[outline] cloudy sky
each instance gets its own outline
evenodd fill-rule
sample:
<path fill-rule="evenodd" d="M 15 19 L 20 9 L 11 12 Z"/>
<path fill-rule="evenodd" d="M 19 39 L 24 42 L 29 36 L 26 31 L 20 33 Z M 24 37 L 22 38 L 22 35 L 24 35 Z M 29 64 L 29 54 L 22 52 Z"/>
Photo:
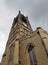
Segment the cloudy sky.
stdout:
<path fill-rule="evenodd" d="M 17 16 L 19 10 L 26 16 L 28 16 L 30 22 L 33 29 L 34 31 L 37 27 L 41 27 L 45 30 L 48 31 L 48 0 L 0 0 L 0 61 L 1 63 L 1 59 L 5 49 L 7 39 L 8 39 L 9 32 L 13 21 L 13 18 Z"/>

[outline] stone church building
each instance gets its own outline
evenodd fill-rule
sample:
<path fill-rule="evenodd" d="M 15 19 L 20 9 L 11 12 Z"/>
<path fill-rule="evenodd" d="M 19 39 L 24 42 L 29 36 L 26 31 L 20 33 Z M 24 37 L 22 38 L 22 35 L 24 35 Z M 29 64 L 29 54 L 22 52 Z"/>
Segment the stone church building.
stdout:
<path fill-rule="evenodd" d="M 1 65 L 48 65 L 48 33 L 45 31 L 40 27 L 37 28 L 36 31 L 33 31 L 31 27 L 30 23 L 28 19 L 29 18 L 20 13 L 20 10 L 19 13 L 16 18 L 15 17 L 12 25 L 11 30 L 12 31 L 10 31 L 7 43 L 5 51 L 2 58 Z"/>

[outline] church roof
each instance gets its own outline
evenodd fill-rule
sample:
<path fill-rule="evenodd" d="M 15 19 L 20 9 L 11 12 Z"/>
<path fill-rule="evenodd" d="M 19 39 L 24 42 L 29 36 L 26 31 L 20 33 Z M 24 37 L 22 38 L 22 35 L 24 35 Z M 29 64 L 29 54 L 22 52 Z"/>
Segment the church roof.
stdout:
<path fill-rule="evenodd" d="M 47 49 L 48 49 L 48 33 L 44 30 L 41 28 L 37 28 L 37 32 L 39 35 L 41 39 L 41 41 L 42 39 L 44 43 Z M 48 54 L 48 51 L 47 52 Z"/>

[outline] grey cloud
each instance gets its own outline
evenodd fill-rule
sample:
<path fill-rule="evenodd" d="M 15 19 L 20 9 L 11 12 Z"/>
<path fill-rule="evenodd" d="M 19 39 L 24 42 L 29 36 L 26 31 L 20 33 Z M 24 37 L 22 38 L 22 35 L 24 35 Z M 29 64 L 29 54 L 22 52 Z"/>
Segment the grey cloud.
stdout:
<path fill-rule="evenodd" d="M 13 19 L 17 14 L 20 9 L 23 13 L 24 14 L 28 16 L 29 18 L 29 22 L 30 20 L 31 25 L 34 30 L 39 26 L 43 28 L 47 31 L 48 31 L 48 0 L 0 0 L 0 60 L 1 62 L 2 55 L 4 51 L 6 43 L 10 29 L 13 21 Z"/>
<path fill-rule="evenodd" d="M 24 12 L 24 10 L 28 12 L 32 17 L 34 16 L 35 17 L 39 17 L 43 15 L 43 16 L 48 13 L 48 0 L 7 0 L 7 3 L 9 7 L 15 9 L 19 10 L 23 10 Z"/>
<path fill-rule="evenodd" d="M 48 0 L 7 0 L 6 3 L 9 9 L 14 10 L 16 11 L 17 9 L 17 11 L 20 10 L 27 14 L 29 18 L 29 19 L 31 22 L 30 23 L 36 27 L 33 27 L 33 29 L 34 29 L 39 26 L 40 26 L 48 31 L 47 27 L 48 29 Z M 33 20 L 33 21 L 32 22 L 32 20 Z M 41 20 L 41 21 L 40 22 L 40 20 Z M 43 24 L 44 24 L 44 25 L 43 26 Z"/>

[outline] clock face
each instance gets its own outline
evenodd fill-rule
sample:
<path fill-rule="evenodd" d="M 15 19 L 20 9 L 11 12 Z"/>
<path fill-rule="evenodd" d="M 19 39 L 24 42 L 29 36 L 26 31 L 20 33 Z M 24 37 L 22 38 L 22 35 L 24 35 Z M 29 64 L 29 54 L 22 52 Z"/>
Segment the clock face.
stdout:
<path fill-rule="evenodd" d="M 27 26 L 26 23 L 23 22 L 23 25 L 26 26 Z"/>

